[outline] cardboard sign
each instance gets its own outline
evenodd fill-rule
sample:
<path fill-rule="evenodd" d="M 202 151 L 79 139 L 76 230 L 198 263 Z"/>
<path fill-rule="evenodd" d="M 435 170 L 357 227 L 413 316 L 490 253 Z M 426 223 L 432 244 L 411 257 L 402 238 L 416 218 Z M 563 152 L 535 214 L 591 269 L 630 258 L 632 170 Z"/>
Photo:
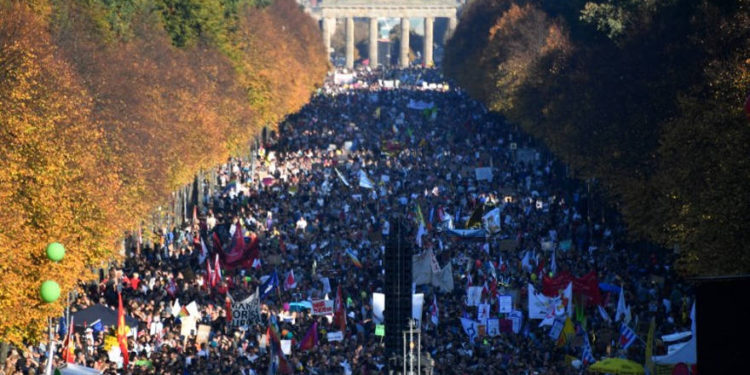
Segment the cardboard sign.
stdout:
<path fill-rule="evenodd" d="M 312 315 L 333 315 L 334 311 L 334 300 L 312 300 Z"/>
<path fill-rule="evenodd" d="M 208 325 L 200 324 L 202 325 L 198 325 L 198 329 L 196 337 L 196 343 L 200 344 L 203 343 L 207 343 L 210 335 L 211 327 Z"/>

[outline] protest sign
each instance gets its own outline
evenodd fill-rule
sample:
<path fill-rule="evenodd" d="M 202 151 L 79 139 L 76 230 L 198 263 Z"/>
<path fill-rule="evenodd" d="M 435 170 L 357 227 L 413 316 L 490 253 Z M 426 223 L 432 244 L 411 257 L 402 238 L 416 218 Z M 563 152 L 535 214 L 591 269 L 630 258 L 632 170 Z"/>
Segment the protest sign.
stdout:
<path fill-rule="evenodd" d="M 490 312 L 490 305 L 488 304 L 480 304 L 478 305 L 477 316 L 477 321 L 481 324 L 486 324 L 486 322 L 489 318 Z"/>
<path fill-rule="evenodd" d="M 291 355 L 291 345 L 292 341 L 290 340 L 285 340 L 280 340 L 280 344 L 282 352 L 286 355 Z"/>
<path fill-rule="evenodd" d="M 423 310 L 424 300 L 424 293 L 412 294 L 412 317 L 415 321 L 417 328 L 421 327 L 422 314 Z"/>
<path fill-rule="evenodd" d="M 478 306 L 480 302 L 482 290 L 482 287 L 478 287 L 474 286 L 472 287 L 468 287 L 467 290 L 467 305 L 470 306 Z"/>
<path fill-rule="evenodd" d="M 180 319 L 181 325 L 180 335 L 186 338 L 192 335 L 196 334 L 196 325 L 197 319 L 191 316 L 185 316 Z"/>
<path fill-rule="evenodd" d="M 383 322 L 384 318 L 383 314 L 385 307 L 385 294 L 376 292 L 373 295 L 373 319 L 377 322 Z"/>
<path fill-rule="evenodd" d="M 256 289 L 256 293 L 252 295 L 240 302 L 232 303 L 232 326 L 245 328 L 261 321 L 259 303 L 258 292 Z"/>
<path fill-rule="evenodd" d="M 499 311 L 501 313 L 510 313 L 512 310 L 512 296 L 508 295 L 499 295 L 498 297 Z"/>
<path fill-rule="evenodd" d="M 343 341 L 343 333 L 340 331 L 336 331 L 338 332 L 333 332 L 327 333 L 327 340 L 330 342 L 339 341 Z"/>
<path fill-rule="evenodd" d="M 333 315 L 334 305 L 334 300 L 312 300 L 312 315 Z"/>
<path fill-rule="evenodd" d="M 499 319 L 495 318 L 492 318 L 487 320 L 487 335 L 491 337 L 493 337 L 499 335 Z"/>
<path fill-rule="evenodd" d="M 377 324 L 376 327 L 375 332 L 375 336 L 378 336 L 383 337 L 385 334 L 385 325 L 381 324 Z"/>
<path fill-rule="evenodd" d="M 203 343 L 207 343 L 210 333 L 211 329 L 209 325 L 208 325 L 200 324 L 202 325 L 198 325 L 198 329 L 196 337 L 196 343 L 200 344 Z"/>

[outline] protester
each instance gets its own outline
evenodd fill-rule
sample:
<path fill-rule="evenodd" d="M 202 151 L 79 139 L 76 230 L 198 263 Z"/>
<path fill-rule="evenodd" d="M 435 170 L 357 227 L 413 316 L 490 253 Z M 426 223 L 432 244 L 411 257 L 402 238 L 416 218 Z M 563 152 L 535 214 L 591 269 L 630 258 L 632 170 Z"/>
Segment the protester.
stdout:
<path fill-rule="evenodd" d="M 310 103 L 269 135 L 251 160 L 232 159 L 217 170 L 217 180 L 207 181 L 195 222 L 154 232 L 156 240 L 130 238 L 127 258 L 98 282 L 82 284 L 72 312 L 100 303 L 117 308 L 119 289 L 128 314 L 140 322 L 128 340 L 129 364 L 122 369 L 122 356 L 109 356 L 106 343 L 108 332 L 77 321 L 75 362 L 109 373 L 261 374 L 278 365 L 278 373 L 324 374 L 383 373 L 388 361 L 381 338 L 375 335 L 373 293 L 384 293 L 384 243 L 393 228 L 388 220 L 398 214 L 409 218 L 413 224 L 413 252 L 432 251 L 440 270 L 450 262 L 454 288 L 449 293 L 428 283 L 418 285 L 415 292 L 424 293 L 421 342 L 434 374 L 579 374 L 565 356 L 582 357 L 583 332 L 587 332 L 594 358 L 621 355 L 643 362 L 643 346 L 636 344 L 623 351 L 618 343 L 620 323 L 608 323 L 618 312 L 619 287 L 624 285 L 630 325 L 643 340 L 652 316 L 663 334 L 690 327 L 691 290 L 676 280 L 670 256 L 627 244 L 623 226 L 606 211 L 592 212 L 585 188 L 565 175 L 565 169 L 511 125 L 485 109 L 459 89 L 445 83 L 438 71 L 415 68 L 395 71 L 359 70 L 345 82 L 335 83 L 343 72 L 334 73 Z M 579 278 L 592 271 L 597 282 L 615 288 L 601 291 L 603 311 L 576 296 L 576 307 L 577 338 L 562 346 L 548 335 L 551 328 L 527 317 L 528 283 L 542 291 L 545 277 L 569 274 Z M 498 313 L 498 295 L 513 295 L 513 309 L 524 313 L 522 328 L 515 334 L 503 319 L 499 335 L 482 334 L 472 342 L 461 322 L 477 320 L 478 307 L 467 305 L 467 287 L 482 286 L 481 301 L 490 304 L 490 318 L 509 317 Z M 295 302 L 336 298 L 339 285 L 346 323 L 343 340 L 329 342 L 327 334 L 340 331 L 340 321 L 290 306 Z M 463 229 L 479 207 L 500 208 L 500 229 L 493 235 L 469 239 L 460 237 L 450 229 Z M 226 298 L 239 302 L 269 286 L 273 287 L 261 301 L 259 318 L 246 328 L 234 327 L 226 315 L 234 315 Z M 6 365 L 5 374 L 38 372 L 44 364 L 43 347 L 12 354 Z M 231 270 L 226 258 L 237 241 L 236 231 L 258 245 L 242 247 L 240 266 Z M 199 343 L 196 330 L 183 337 L 182 326 L 190 316 L 200 316 L 197 324 L 211 327 L 207 340 Z M 319 339 L 309 350 L 300 350 L 300 345 L 315 322 Z M 291 353 L 280 358 L 273 337 L 291 340 Z M 177 300 L 182 307 L 194 302 L 199 314 L 174 311 Z M 476 168 L 490 168 L 491 180 L 478 180 Z M 430 304 L 438 306 L 434 318 Z"/>

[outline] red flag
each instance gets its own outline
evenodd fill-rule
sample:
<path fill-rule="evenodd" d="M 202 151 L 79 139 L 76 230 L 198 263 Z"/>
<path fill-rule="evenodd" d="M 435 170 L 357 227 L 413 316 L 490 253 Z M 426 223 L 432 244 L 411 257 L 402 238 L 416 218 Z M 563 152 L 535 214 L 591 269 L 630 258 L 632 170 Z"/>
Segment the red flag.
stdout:
<path fill-rule="evenodd" d="M 334 325 L 337 326 L 344 334 L 346 331 L 346 310 L 343 302 L 342 295 L 342 289 L 340 284 L 337 289 L 337 294 L 334 307 L 335 308 L 334 317 Z"/>
<path fill-rule="evenodd" d="M 218 253 L 215 257 L 215 262 L 213 276 L 211 280 L 211 286 L 214 287 L 218 284 L 220 284 L 222 276 L 221 273 L 221 267 Z"/>
<path fill-rule="evenodd" d="M 312 326 L 308 330 L 306 334 L 302 340 L 299 345 L 299 350 L 304 351 L 310 350 L 317 346 L 318 342 L 317 322 L 314 322 Z"/>
<path fill-rule="evenodd" d="M 288 290 L 296 288 L 297 282 L 296 284 L 296 280 L 294 276 L 293 270 L 290 270 L 287 275 L 285 279 L 284 286 L 284 290 Z"/>
<path fill-rule="evenodd" d="M 210 291 L 212 285 L 211 284 L 213 280 L 213 272 L 211 268 L 210 261 L 206 261 L 206 271 L 204 287 Z"/>
<path fill-rule="evenodd" d="M 230 324 L 233 318 L 232 317 L 231 299 L 230 298 L 228 295 L 225 300 L 226 318 L 227 324 Z"/>
<path fill-rule="evenodd" d="M 118 314 L 117 339 L 123 358 L 123 365 L 126 366 L 129 364 L 129 354 L 127 346 L 126 329 L 125 316 L 121 294 L 122 293 L 118 292 Z"/>
<path fill-rule="evenodd" d="M 71 321 L 68 327 L 65 339 L 64 338 L 62 357 L 63 360 L 68 363 L 73 363 L 75 359 L 75 346 L 73 338 L 71 337 L 74 325 L 74 319 L 75 318 L 71 317 Z"/>

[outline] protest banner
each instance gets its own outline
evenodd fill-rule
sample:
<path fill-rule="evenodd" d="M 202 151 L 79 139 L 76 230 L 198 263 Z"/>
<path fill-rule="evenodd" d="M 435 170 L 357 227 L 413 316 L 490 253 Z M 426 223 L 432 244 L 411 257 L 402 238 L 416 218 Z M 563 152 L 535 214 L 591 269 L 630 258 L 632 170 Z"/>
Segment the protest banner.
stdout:
<path fill-rule="evenodd" d="M 232 326 L 246 328 L 261 321 L 258 292 L 256 288 L 256 293 L 239 302 L 232 303 Z"/>
<path fill-rule="evenodd" d="M 493 337 L 499 335 L 499 319 L 495 318 L 490 318 L 492 319 L 487 319 L 487 335 L 491 337 Z"/>
<path fill-rule="evenodd" d="M 333 315 L 334 305 L 334 300 L 312 300 L 312 315 Z"/>

